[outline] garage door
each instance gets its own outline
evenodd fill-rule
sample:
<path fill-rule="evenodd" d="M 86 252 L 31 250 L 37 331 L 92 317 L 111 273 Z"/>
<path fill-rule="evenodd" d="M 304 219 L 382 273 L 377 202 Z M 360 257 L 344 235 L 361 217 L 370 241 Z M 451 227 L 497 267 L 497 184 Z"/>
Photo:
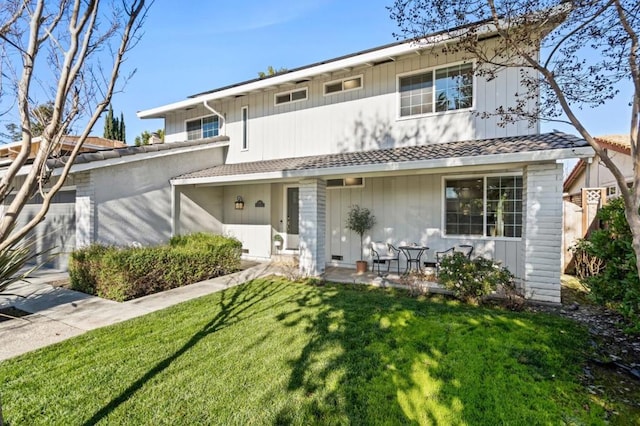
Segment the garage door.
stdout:
<path fill-rule="evenodd" d="M 60 190 L 54 198 L 44 221 L 40 223 L 30 235 L 37 237 L 36 250 L 40 252 L 52 249 L 47 254 L 38 258 L 38 263 L 45 263 L 46 267 L 67 271 L 69 254 L 74 250 L 76 245 L 75 228 L 75 204 L 76 190 Z M 18 221 L 18 226 L 25 224 L 35 216 L 41 207 L 42 199 L 39 193 L 29 201 L 23 210 Z M 5 203 L 11 202 L 8 198 Z M 52 258 L 51 254 L 55 254 Z"/>

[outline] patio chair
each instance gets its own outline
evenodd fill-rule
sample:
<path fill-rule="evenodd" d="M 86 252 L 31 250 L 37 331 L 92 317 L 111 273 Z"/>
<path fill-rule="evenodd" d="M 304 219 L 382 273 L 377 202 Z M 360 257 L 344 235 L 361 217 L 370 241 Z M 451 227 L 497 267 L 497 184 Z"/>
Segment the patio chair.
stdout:
<path fill-rule="evenodd" d="M 439 251 L 435 252 L 435 256 L 436 260 L 435 264 L 436 274 L 437 275 L 439 271 L 440 264 L 443 258 L 447 256 L 451 256 L 455 253 L 461 253 L 470 260 L 473 252 L 474 247 L 471 245 L 463 244 L 461 245 L 457 245 L 448 249 L 443 251 Z"/>
<path fill-rule="evenodd" d="M 380 263 L 387 263 L 387 273 L 389 273 L 391 262 L 396 261 L 398 270 L 398 276 L 400 273 L 399 263 L 400 257 L 400 250 L 396 248 L 391 244 L 387 244 L 380 242 L 375 242 L 371 244 L 372 261 L 374 268 L 377 263 L 378 275 L 381 276 L 380 269 Z"/>

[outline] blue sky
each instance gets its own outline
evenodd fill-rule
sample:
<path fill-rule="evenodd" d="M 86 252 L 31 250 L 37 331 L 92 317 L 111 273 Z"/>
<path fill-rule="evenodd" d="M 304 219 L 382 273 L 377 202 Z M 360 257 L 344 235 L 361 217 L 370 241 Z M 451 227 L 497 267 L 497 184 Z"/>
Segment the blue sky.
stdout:
<path fill-rule="evenodd" d="M 235 2 L 214 2 L 199 0 L 179 3 L 169 0 L 157 0 L 150 11 L 145 27 L 144 38 L 131 54 L 126 64 L 127 69 L 137 68 L 137 72 L 122 92 L 113 97 L 114 113 L 124 112 L 128 142 L 133 144 L 133 138 L 145 129 L 152 130 L 162 127 L 162 120 L 140 120 L 135 116 L 135 112 L 182 100 L 190 95 L 257 77 L 258 71 L 265 71 L 270 64 L 275 68 L 293 68 L 393 42 L 396 25 L 389 18 L 385 6 L 392 4 L 391 0 L 346 1 L 342 0 L 271 0 Z M 103 126 L 100 122 L 94 130 L 94 134 L 101 134 Z"/>
<path fill-rule="evenodd" d="M 392 4 L 394 0 L 245 0 L 241 2 L 216 2 L 205 0 L 190 0 L 183 2 L 172 0 L 156 0 L 149 13 L 142 40 L 129 55 L 123 69 L 123 75 L 137 68 L 136 73 L 120 93 L 115 93 L 112 104 L 117 117 L 123 112 L 127 130 L 127 142 L 132 144 L 136 135 L 145 130 L 155 130 L 163 126 L 162 120 L 139 120 L 135 112 L 182 100 L 190 95 L 254 78 L 269 66 L 293 68 L 397 41 L 392 37 L 396 27 L 385 7 Z M 629 115 L 625 100 L 621 98 L 603 108 L 581 112 L 581 117 L 593 135 L 628 132 Z M 572 128 L 556 123 L 542 125 L 543 132 L 558 129 L 575 134 Z M 99 120 L 91 134 L 102 136 L 104 123 Z"/>

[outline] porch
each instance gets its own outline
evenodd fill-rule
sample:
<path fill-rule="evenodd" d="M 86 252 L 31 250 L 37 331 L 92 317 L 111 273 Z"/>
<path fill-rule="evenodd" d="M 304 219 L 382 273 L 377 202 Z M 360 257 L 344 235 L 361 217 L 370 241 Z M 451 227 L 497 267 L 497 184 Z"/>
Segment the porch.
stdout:
<path fill-rule="evenodd" d="M 527 298 L 555 303 L 560 300 L 560 251 L 562 220 L 562 166 L 555 160 L 576 155 L 576 148 L 583 142 L 561 135 L 552 134 L 477 141 L 467 141 L 352 153 L 269 160 L 235 164 L 224 164 L 172 179 L 173 233 L 205 231 L 235 236 L 243 243 L 243 258 L 267 261 L 278 254 L 296 254 L 299 258 L 299 274 L 322 277 L 329 270 L 329 275 L 348 282 L 379 281 L 375 275 L 354 276 L 349 272 L 357 259 L 371 261 L 369 245 L 374 242 L 429 247 L 421 261 L 433 262 L 434 253 L 459 245 L 472 245 L 475 255 L 494 259 L 509 269 L 524 286 Z M 347 212 L 353 204 L 370 209 L 376 217 L 376 225 L 363 236 L 364 249 L 358 236 L 344 226 Z M 391 275 L 385 279 L 390 283 L 395 282 Z"/>

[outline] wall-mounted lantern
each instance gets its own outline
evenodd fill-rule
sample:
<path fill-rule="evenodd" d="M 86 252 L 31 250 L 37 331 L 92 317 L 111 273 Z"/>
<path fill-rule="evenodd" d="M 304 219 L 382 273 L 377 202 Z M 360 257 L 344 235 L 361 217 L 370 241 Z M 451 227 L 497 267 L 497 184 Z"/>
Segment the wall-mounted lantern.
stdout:
<path fill-rule="evenodd" d="M 235 209 L 238 210 L 243 210 L 244 206 L 244 202 L 241 196 L 237 196 L 236 198 L 235 205 Z"/>

